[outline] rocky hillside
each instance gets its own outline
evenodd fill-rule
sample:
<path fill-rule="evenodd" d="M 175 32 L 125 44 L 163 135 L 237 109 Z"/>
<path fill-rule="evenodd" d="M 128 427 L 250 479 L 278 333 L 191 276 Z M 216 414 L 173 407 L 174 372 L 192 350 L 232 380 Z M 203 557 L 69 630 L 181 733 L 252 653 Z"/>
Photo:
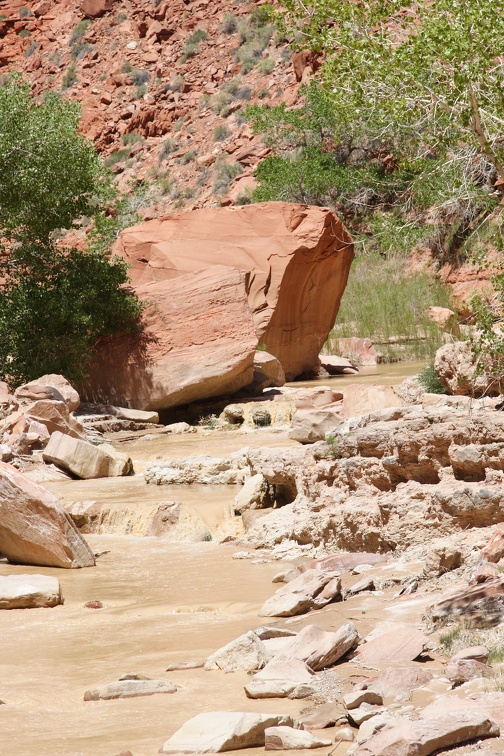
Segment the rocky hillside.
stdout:
<path fill-rule="evenodd" d="M 4 0 L 0 4 L 0 74 L 19 70 L 40 98 L 51 89 L 82 105 L 81 132 L 94 142 L 117 177 L 121 188 L 131 193 L 144 181 L 142 192 L 137 192 L 137 208 L 148 218 L 182 206 L 188 209 L 210 205 L 246 202 L 254 181 L 252 174 L 255 166 L 268 152 L 258 137 L 254 137 L 242 114 L 245 106 L 253 102 L 295 104 L 301 79 L 306 77 L 303 54 L 293 57 L 287 43 L 269 23 L 260 4 L 228 0 L 84 0 L 81 4 L 71 2 Z"/>

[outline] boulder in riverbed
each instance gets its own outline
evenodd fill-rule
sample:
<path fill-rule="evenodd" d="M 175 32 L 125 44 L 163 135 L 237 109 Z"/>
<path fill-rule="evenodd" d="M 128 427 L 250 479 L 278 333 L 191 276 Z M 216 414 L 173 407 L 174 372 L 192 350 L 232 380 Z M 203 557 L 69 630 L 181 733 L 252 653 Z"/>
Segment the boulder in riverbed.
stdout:
<path fill-rule="evenodd" d="M 295 726 L 293 719 L 287 715 L 281 715 L 245 712 L 207 712 L 198 715 L 189 720 L 165 742 L 159 753 L 198 753 L 219 752 L 254 747 L 263 747 L 265 743 L 265 730 L 270 727 L 282 725 Z"/>
<path fill-rule="evenodd" d="M 18 609 L 46 607 L 53 607 L 63 603 L 60 584 L 56 578 L 43 575 L 14 575 L 0 576 L 0 609 Z"/>
<path fill-rule="evenodd" d="M 247 292 L 258 340 L 280 361 L 289 380 L 318 366 L 318 355 L 334 323 L 353 257 L 352 240 L 340 220 L 327 208 L 278 202 L 270 202 L 237 207 L 207 208 L 166 216 L 124 229 L 113 250 L 126 259 L 130 265 L 129 274 L 135 287 L 148 282 L 190 274 L 216 264 L 233 267 L 250 274 Z M 227 330 L 235 325 L 232 318 L 227 318 Z"/>
<path fill-rule="evenodd" d="M 84 701 L 90 701 L 118 699 L 147 696 L 161 693 L 168 694 L 176 692 L 177 688 L 173 683 L 165 680 L 137 679 L 128 679 L 105 685 L 95 689 L 91 689 L 85 692 L 84 697 Z"/>
<path fill-rule="evenodd" d="M 93 566 L 95 562 L 94 555 L 67 513 L 63 509 L 57 498 L 6 463 L 0 463 L 0 553 L 4 554 L 9 561 L 16 563 L 56 567 L 73 568 Z"/>
<path fill-rule="evenodd" d="M 165 409 L 224 394 L 233 393 L 250 384 L 253 378 L 253 363 L 257 339 L 247 296 L 249 274 L 236 268 L 212 264 L 213 266 L 168 280 L 160 280 L 137 287 L 135 293 L 145 304 L 142 320 L 142 332 L 135 335 L 122 335 L 106 339 L 95 352 L 88 379 L 81 392 L 89 402 L 103 402 L 145 410 Z"/>
<path fill-rule="evenodd" d="M 98 447 L 86 441 L 73 438 L 65 434 L 54 432 L 51 437 L 43 453 L 44 461 L 52 463 L 82 479 L 89 479 L 127 475 L 131 472 L 132 466 L 131 460 L 128 455 L 118 451 L 110 444 L 102 444 Z"/>

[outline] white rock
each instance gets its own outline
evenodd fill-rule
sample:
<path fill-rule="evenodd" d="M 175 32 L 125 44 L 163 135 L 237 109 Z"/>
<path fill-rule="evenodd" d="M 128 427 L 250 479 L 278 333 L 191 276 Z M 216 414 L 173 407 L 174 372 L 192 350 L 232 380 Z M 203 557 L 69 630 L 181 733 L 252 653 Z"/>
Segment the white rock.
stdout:
<path fill-rule="evenodd" d="M 268 727 L 265 732 L 265 750 L 297 750 L 318 748 L 332 745 L 332 740 L 319 738 L 307 731 L 285 726 Z"/>
<path fill-rule="evenodd" d="M 157 680 L 129 679 L 116 682 L 94 689 L 86 691 L 84 695 L 84 701 L 108 700 L 113 699 L 147 696 L 159 693 L 172 693 L 176 692 L 177 688 L 173 683 L 163 680 Z"/>
<path fill-rule="evenodd" d="M 209 670 L 220 669 L 225 672 L 231 672 L 239 670 L 244 670 L 248 671 L 261 669 L 267 663 L 269 656 L 264 644 L 252 630 L 235 639 L 217 651 L 208 658 L 205 664 L 205 669 Z"/>
<path fill-rule="evenodd" d="M 333 665 L 357 643 L 360 637 L 353 623 L 347 622 L 335 632 L 327 632 L 314 625 L 308 625 L 303 628 L 292 641 L 274 660 L 279 661 L 294 659 L 303 660 L 312 670 L 317 671 Z"/>
<path fill-rule="evenodd" d="M 46 607 L 52 607 L 63 603 L 60 584 L 56 578 L 42 575 L 31 575 L 23 574 L 17 575 L 0 576 L 0 609 L 12 609 Z"/>
<path fill-rule="evenodd" d="M 339 578 L 339 573 L 326 572 L 319 570 L 312 569 L 304 572 L 293 580 L 279 588 L 273 596 L 264 603 L 259 612 L 259 616 L 290 616 L 304 613 L 315 608 L 320 608 L 341 596 L 341 582 Z"/>
<path fill-rule="evenodd" d="M 165 742 L 159 753 L 197 753 L 218 752 L 253 747 L 263 747 L 265 743 L 265 729 L 279 725 L 296 726 L 292 718 L 287 715 L 281 715 L 245 712 L 206 712 L 198 715 L 189 720 Z"/>

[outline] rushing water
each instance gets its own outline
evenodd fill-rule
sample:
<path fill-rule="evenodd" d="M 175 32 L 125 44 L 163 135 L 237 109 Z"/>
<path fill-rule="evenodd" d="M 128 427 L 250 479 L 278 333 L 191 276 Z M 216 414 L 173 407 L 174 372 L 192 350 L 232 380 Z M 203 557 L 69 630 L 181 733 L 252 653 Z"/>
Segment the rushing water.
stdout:
<path fill-rule="evenodd" d="M 283 567 L 277 563 L 232 558 L 240 546 L 214 543 L 172 544 L 161 539 L 110 535 L 90 535 L 87 540 L 99 555 L 95 569 L 67 570 L 14 566 L 0 561 L 0 574 L 43 574 L 57 576 L 62 586 L 65 605 L 50 609 L 15 610 L 1 612 L 0 687 L 1 754 L 5 756 L 111 756 L 130 749 L 134 756 L 153 756 L 175 730 L 196 713 L 215 710 L 265 711 L 297 714 L 307 702 L 278 699 L 254 702 L 246 698 L 242 689 L 247 677 L 244 673 L 226 674 L 195 669 L 166 673 L 169 663 L 204 660 L 211 652 L 243 632 L 264 622 L 256 615 L 261 603 L 275 591 L 270 579 Z M 154 502 L 176 499 L 197 508 L 217 535 L 236 487 L 190 486 L 161 487 L 144 485 L 141 475 L 148 460 L 201 453 L 222 455 L 245 446 L 274 446 L 291 444 L 283 434 L 259 431 L 248 434 L 231 431 L 209 435 L 155 436 L 122 442 L 133 457 L 137 475 L 133 478 L 51 482 L 45 485 L 66 501 L 107 499 L 116 509 L 138 512 L 137 522 Z M 175 682 L 180 688 L 175 694 L 109 701 L 82 701 L 85 690 L 118 680 L 123 673 L 138 673 Z M 358 620 L 363 631 L 379 609 L 378 599 L 354 599 L 324 613 L 326 628 L 337 629 L 346 618 Z M 417 370 L 418 364 L 401 363 L 329 380 L 331 385 L 365 382 L 394 383 Z M 104 609 L 87 609 L 85 602 L 102 600 Z M 334 756 L 344 754 L 348 745 L 342 744 L 333 751 Z"/>

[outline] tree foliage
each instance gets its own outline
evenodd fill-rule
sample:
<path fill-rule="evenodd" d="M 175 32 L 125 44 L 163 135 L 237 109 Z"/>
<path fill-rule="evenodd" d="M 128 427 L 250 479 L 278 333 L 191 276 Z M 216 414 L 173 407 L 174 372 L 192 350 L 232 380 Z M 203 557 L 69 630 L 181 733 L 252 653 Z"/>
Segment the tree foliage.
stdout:
<path fill-rule="evenodd" d="M 107 221 L 103 205 L 108 200 L 122 206 L 111 180 L 93 146 L 77 133 L 79 108 L 50 92 L 40 105 L 31 96 L 30 87 L 17 76 L 9 76 L 0 86 L 0 240 L 7 255 L 0 298 L 0 377 L 13 386 L 51 372 L 63 373 L 69 380 L 78 381 L 86 377 L 94 346 L 101 337 L 137 328 L 142 305 L 124 286 L 127 282 L 127 264 L 119 258 L 107 259 L 111 231 L 117 225 L 115 220 Z M 66 247 L 56 241 L 57 233 L 96 214 L 97 225 L 91 248 L 84 251 Z"/>

